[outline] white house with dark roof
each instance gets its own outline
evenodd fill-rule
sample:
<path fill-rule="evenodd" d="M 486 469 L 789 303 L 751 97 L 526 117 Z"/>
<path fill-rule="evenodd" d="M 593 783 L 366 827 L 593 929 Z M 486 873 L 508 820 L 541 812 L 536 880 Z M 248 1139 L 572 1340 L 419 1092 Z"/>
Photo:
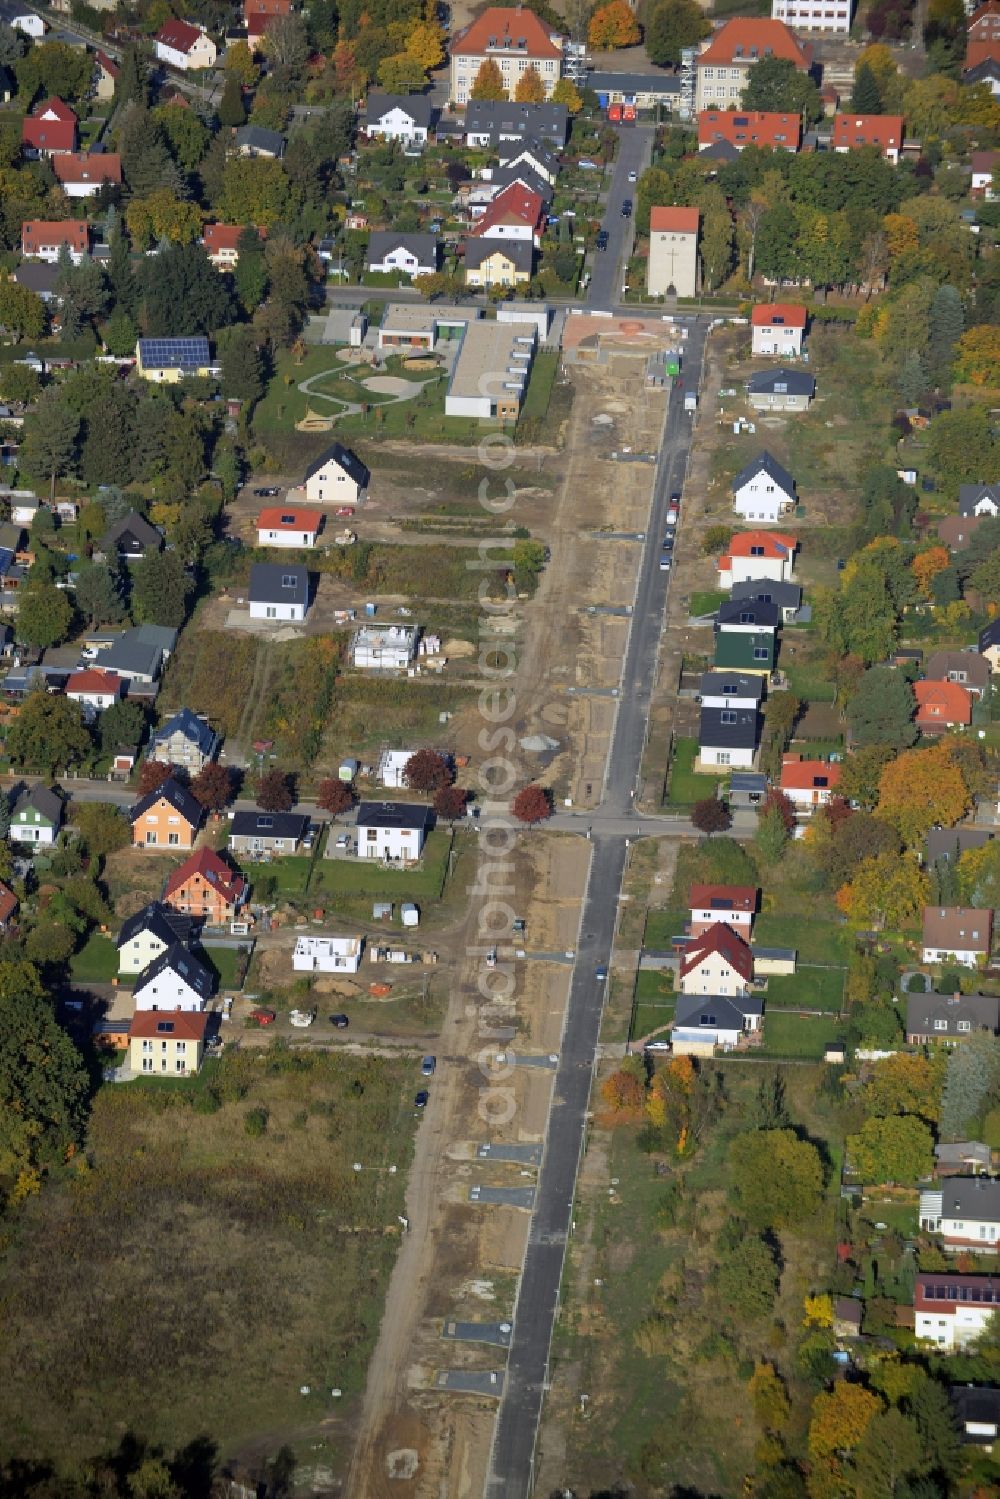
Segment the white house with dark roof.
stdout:
<path fill-rule="evenodd" d="M 427 141 L 433 119 L 433 104 L 429 95 L 398 95 L 370 89 L 367 95 L 364 127 L 368 137 L 401 141 L 407 144 L 422 144 Z"/>
<path fill-rule="evenodd" d="M 677 997 L 674 1024 L 671 1034 L 674 1055 L 701 1054 L 705 1044 L 726 1051 L 733 1050 L 744 1036 L 760 1028 L 764 1006 L 760 997 L 741 994 L 730 996 L 718 995 L 682 994 Z"/>
<path fill-rule="evenodd" d="M 214 976 L 181 942 L 175 942 L 146 968 L 140 976 L 133 991 L 136 1010 L 157 1010 L 191 1012 L 203 1011 L 212 994 L 214 986 Z"/>
<path fill-rule="evenodd" d="M 815 379 L 805 372 L 779 368 L 760 372 L 751 376 L 746 385 L 748 402 L 755 411 L 799 412 L 807 410 L 815 394 Z"/>
<path fill-rule="evenodd" d="M 310 585 L 308 570 L 304 567 L 288 564 L 257 563 L 252 565 L 249 589 L 249 618 L 274 622 L 281 621 L 295 623 L 304 622 L 308 610 Z"/>
<path fill-rule="evenodd" d="M 398 232 L 390 230 L 372 232 L 369 238 L 367 256 L 367 269 L 372 272 L 386 273 L 399 272 L 412 278 L 436 272 L 438 265 L 438 242 L 435 234 L 424 232 Z"/>
<path fill-rule="evenodd" d="M 959 491 L 959 514 L 963 517 L 981 516 L 996 517 L 1000 514 L 1000 483 L 960 484 Z"/>
<path fill-rule="evenodd" d="M 980 994 L 962 994 L 912 993 L 907 995 L 906 1016 L 906 1038 L 909 1045 L 927 1045 L 933 1043 L 953 1045 L 968 1039 L 974 1033 L 985 1031 L 995 1035 L 1000 1029 L 1000 997 Z"/>
<path fill-rule="evenodd" d="M 189 943 L 194 926 L 193 918 L 170 909 L 159 902 L 152 902 L 123 923 L 116 942 L 118 952 L 119 974 L 141 974 L 166 951 L 179 942 L 183 947 Z"/>
<path fill-rule="evenodd" d="M 358 857 L 405 863 L 412 863 L 419 859 L 433 820 L 431 809 L 423 805 L 400 802 L 361 802 L 358 807 L 356 816 Z"/>
<path fill-rule="evenodd" d="M 180 766 L 196 774 L 215 758 L 219 747 L 219 737 L 204 718 L 184 706 L 153 733 L 149 758 L 164 763 Z"/>
<path fill-rule="evenodd" d="M 1000 1238 L 1000 1181 L 983 1176 L 948 1177 L 939 1188 L 923 1191 L 920 1196 L 919 1221 L 921 1229 L 940 1235 L 943 1249 L 953 1252 L 970 1252 L 996 1254 Z"/>
<path fill-rule="evenodd" d="M 732 482 L 733 510 L 744 520 L 759 523 L 774 523 L 796 507 L 795 483 L 791 475 L 767 451 L 759 454 L 738 473 Z"/>
<path fill-rule="evenodd" d="M 16 800 L 11 815 L 10 837 L 15 841 L 40 845 L 50 845 L 55 843 L 64 816 L 64 805 L 62 799 L 53 789 L 37 785 L 23 791 Z"/>
<path fill-rule="evenodd" d="M 357 505 L 368 485 L 370 475 L 366 467 L 357 456 L 338 442 L 334 443 L 307 468 L 303 482 L 307 502 L 340 505 Z"/>

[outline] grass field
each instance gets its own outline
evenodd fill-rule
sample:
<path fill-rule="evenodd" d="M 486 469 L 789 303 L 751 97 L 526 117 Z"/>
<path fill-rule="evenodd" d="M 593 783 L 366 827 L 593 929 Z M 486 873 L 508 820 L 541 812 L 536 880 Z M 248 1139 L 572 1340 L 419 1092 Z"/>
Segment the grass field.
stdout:
<path fill-rule="evenodd" d="M 636 978 L 635 992 L 630 1039 L 645 1036 L 658 1027 L 666 1024 L 673 1019 L 676 1005 L 676 995 L 673 986 L 667 984 L 663 975 L 655 970 L 640 970 Z"/>
<path fill-rule="evenodd" d="M 763 946 L 791 947 L 797 950 L 799 962 L 809 964 L 846 964 L 854 945 L 850 930 L 840 923 L 799 916 L 782 916 L 764 913 L 755 918 L 753 933 L 754 941 Z"/>
<path fill-rule="evenodd" d="M 536 354 L 532 367 L 520 415 L 520 420 L 540 420 L 547 414 L 554 384 L 558 370 L 560 356 L 558 350 L 541 350 Z"/>
<path fill-rule="evenodd" d="M 239 987 L 237 980 L 243 956 L 238 949 L 214 945 L 195 947 L 195 955 L 215 974 L 217 990 L 232 990 Z"/>
<path fill-rule="evenodd" d="M 844 1022 L 832 1017 L 814 1017 L 783 1014 L 778 1010 L 765 1009 L 764 1022 L 764 1044 L 757 1054 L 781 1057 L 821 1060 L 826 1042 L 842 1038 Z"/>
<path fill-rule="evenodd" d="M 837 1013 L 842 1009 L 845 969 L 812 967 L 800 965 L 794 975 L 769 977 L 766 996 L 766 1009 L 777 1006 L 807 1009 L 814 1009 Z"/>
<path fill-rule="evenodd" d="M 114 939 L 94 932 L 88 939 L 84 946 L 70 959 L 70 971 L 73 978 L 80 983 L 95 982 L 109 982 L 118 976 L 118 954 Z"/>
<path fill-rule="evenodd" d="M 233 735 L 244 713 L 253 680 L 255 663 L 261 643 L 252 636 L 236 633 L 195 630 L 190 627 L 182 633 L 179 644 L 168 665 L 158 706 L 161 715 L 183 706 L 208 714 L 214 726 L 225 735 Z"/>
<path fill-rule="evenodd" d="M 698 743 L 696 739 L 680 737 L 675 740 L 673 758 L 670 772 L 667 801 L 671 806 L 689 806 L 714 794 L 717 782 L 728 780 L 728 773 L 717 777 L 711 774 L 700 774 L 693 769 L 698 752 Z"/>
<path fill-rule="evenodd" d="M 729 594 L 720 590 L 703 590 L 693 592 L 690 597 L 688 611 L 691 616 L 696 617 L 712 614 L 719 608 L 720 604 L 729 598 Z"/>
<path fill-rule="evenodd" d="M 26 1203 L 0 1263 L 5 1329 L 0 1355 L 5 1414 L 0 1456 L 74 1463 L 130 1432 L 172 1450 L 203 1435 L 226 1457 L 262 1435 L 271 1454 L 284 1442 L 340 1472 L 395 1253 L 414 1124 L 411 1099 L 418 1072 L 413 1061 L 337 1053 L 305 1054 L 276 1047 L 256 1055 L 227 1054 L 195 1080 L 107 1086 L 96 1096 L 87 1139 L 86 1167 L 53 1182 Z M 264 1110 L 265 1133 L 252 1137 L 246 1123 L 249 1110 Z M 352 1171 L 354 1160 L 373 1165 L 398 1164 L 398 1173 Z M 330 1402 L 334 1385 L 345 1391 L 342 1403 Z"/>
<path fill-rule="evenodd" d="M 643 944 L 646 948 L 661 950 L 668 948 L 673 937 L 683 934 L 690 919 L 690 910 L 681 908 L 674 910 L 651 909 L 647 915 Z"/>

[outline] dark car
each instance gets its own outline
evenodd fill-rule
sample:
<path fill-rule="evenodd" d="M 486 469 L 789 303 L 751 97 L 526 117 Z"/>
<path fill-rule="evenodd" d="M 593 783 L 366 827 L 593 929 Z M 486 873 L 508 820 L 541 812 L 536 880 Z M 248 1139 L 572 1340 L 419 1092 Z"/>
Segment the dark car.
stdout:
<path fill-rule="evenodd" d="M 596 238 L 596 246 L 599 251 L 606 251 L 609 243 L 609 236 L 607 230 L 600 230 Z"/>
<path fill-rule="evenodd" d="M 679 506 L 681 502 L 681 492 L 677 491 L 671 493 L 670 500 L 671 505 Z"/>
<path fill-rule="evenodd" d="M 414 1104 L 417 1109 L 424 1109 L 429 1101 L 429 1094 L 426 1089 L 422 1089 L 415 1094 Z"/>
<path fill-rule="evenodd" d="M 349 1018 L 347 1014 L 342 1013 L 334 1014 L 329 1017 L 329 1023 L 340 1030 L 349 1027 Z"/>
<path fill-rule="evenodd" d="M 607 979 L 608 973 L 608 968 L 604 965 L 598 965 L 595 970 L 595 977 L 599 982 L 603 982 Z"/>
<path fill-rule="evenodd" d="M 621 210 L 621 214 L 623 218 L 629 218 L 632 216 L 633 208 L 633 204 L 630 198 L 623 199 Z"/>
<path fill-rule="evenodd" d="M 280 487 L 263 487 L 255 488 L 254 493 L 255 497 L 268 498 L 277 496 L 280 492 Z"/>
<path fill-rule="evenodd" d="M 664 537 L 662 545 L 662 550 L 665 552 L 669 552 L 673 550 L 675 537 L 673 533 L 668 531 Z"/>

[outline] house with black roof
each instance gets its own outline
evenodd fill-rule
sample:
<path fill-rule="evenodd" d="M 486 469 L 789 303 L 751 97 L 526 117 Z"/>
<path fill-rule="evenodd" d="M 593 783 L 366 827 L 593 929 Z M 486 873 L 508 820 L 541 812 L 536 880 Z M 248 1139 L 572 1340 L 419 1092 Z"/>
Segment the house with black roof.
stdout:
<path fill-rule="evenodd" d="M 266 855 L 295 854 L 310 827 L 308 815 L 292 812 L 237 811 L 231 815 L 229 839 L 229 849 L 235 853 L 243 853 L 256 860 Z"/>
<path fill-rule="evenodd" d="M 761 722 L 759 713 L 752 707 L 736 706 L 725 708 L 703 706 L 700 715 L 698 745 L 698 765 L 707 771 L 734 768 L 749 770 L 754 768 L 760 740 Z"/>
<path fill-rule="evenodd" d="M 951 1387 L 949 1394 L 963 1444 L 990 1450 L 1000 1435 L 1000 1389 L 990 1386 L 975 1386 L 967 1384 Z M 997 74 L 1000 81 L 1000 64 L 997 64 Z"/>
<path fill-rule="evenodd" d="M 251 619 L 303 623 L 309 606 L 310 582 L 308 570 L 304 567 L 287 564 L 257 563 L 251 567 L 249 591 L 249 611 Z"/>
<path fill-rule="evenodd" d="M 204 812 L 200 802 L 171 775 L 156 790 L 136 801 L 129 814 L 133 837 L 133 846 L 159 851 L 171 849 L 191 849 Z"/>
<path fill-rule="evenodd" d="M 779 610 L 784 623 L 797 613 L 801 606 L 802 590 L 800 586 L 782 581 L 766 579 L 753 579 L 735 583 L 731 590 L 731 600 L 735 602 L 755 602 L 775 605 Z"/>
<path fill-rule="evenodd" d="M 756 411 L 800 412 L 807 410 L 815 394 L 815 381 L 812 376 L 804 372 L 780 368 L 756 373 L 747 381 L 746 387 L 749 404 Z"/>
<path fill-rule="evenodd" d="M 733 510 L 744 520 L 759 523 L 774 523 L 796 506 L 795 484 L 793 478 L 770 453 L 764 451 L 759 454 L 738 473 L 732 482 Z"/>
<path fill-rule="evenodd" d="M 960 484 L 959 489 L 959 515 L 967 518 L 973 516 L 994 518 L 1000 515 L 1000 483 L 977 483 L 973 484 Z"/>
<path fill-rule="evenodd" d="M 554 186 L 559 170 L 559 161 L 556 152 L 537 140 L 528 138 L 522 141 L 506 143 L 501 142 L 497 149 L 501 169 L 523 167 L 529 169 L 548 183 L 550 187 Z"/>
<path fill-rule="evenodd" d="M 175 942 L 150 964 L 140 975 L 133 992 L 136 1011 L 179 1011 L 188 1013 L 203 1011 L 214 990 L 214 974 L 207 968 L 180 942 Z"/>
<path fill-rule="evenodd" d="M 176 943 L 188 946 L 195 924 L 191 917 L 175 911 L 159 902 L 153 902 L 143 908 L 124 922 L 116 940 L 119 963 L 119 974 L 139 974 Z"/>
<path fill-rule="evenodd" d="M 466 145 L 476 147 L 495 147 L 502 142 L 523 140 L 530 138 L 560 149 L 565 145 L 568 133 L 569 118 L 566 105 L 546 103 L 533 104 L 508 101 L 493 101 L 472 99 L 466 104 L 463 124 Z"/>
<path fill-rule="evenodd" d="M 338 442 L 333 442 L 306 470 L 303 481 L 306 500 L 315 503 L 353 506 L 358 504 L 368 486 L 370 475 L 364 463 L 352 452 Z"/>
<path fill-rule="evenodd" d="M 1000 1030 L 1000 997 L 981 994 L 962 994 L 912 993 L 907 995 L 906 1016 L 906 1040 L 911 1045 L 922 1045 L 935 1042 L 951 1045 L 966 1040 L 975 1032 L 986 1031 L 994 1035 Z"/>
<path fill-rule="evenodd" d="M 372 89 L 367 94 L 364 127 L 368 137 L 401 141 L 407 144 L 422 144 L 426 142 L 432 125 L 434 109 L 430 95 L 400 95 Z"/>
<path fill-rule="evenodd" d="M 358 807 L 356 816 L 358 857 L 405 863 L 415 862 L 421 855 L 427 835 L 433 823 L 433 813 L 428 806 L 404 802 L 361 802 Z"/>
<path fill-rule="evenodd" d="M 716 632 L 728 631 L 743 633 L 753 633 L 759 631 L 776 631 L 781 622 L 781 611 L 776 603 L 742 599 L 737 600 L 731 599 L 722 603 L 717 610 L 715 624 Z"/>
<path fill-rule="evenodd" d="M 235 145 L 237 153 L 242 156 L 282 159 L 285 151 L 285 140 L 280 132 L 249 123 L 237 129 L 235 135 Z"/>
<path fill-rule="evenodd" d="M 101 542 L 101 550 L 106 554 L 116 554 L 119 559 L 128 562 L 141 560 L 147 550 L 161 551 L 164 544 L 163 534 L 153 524 L 134 510 L 130 510 L 108 528 Z"/>
<path fill-rule="evenodd" d="M 14 804 L 11 816 L 10 837 L 15 841 L 33 844 L 50 845 L 56 841 L 64 813 L 64 802 L 55 790 L 41 785 L 36 785 L 21 792 Z"/>
<path fill-rule="evenodd" d="M 372 272 L 386 273 L 399 272 L 411 278 L 436 272 L 438 265 L 439 246 L 436 235 L 426 232 L 402 232 L 389 230 L 372 232 L 369 237 L 367 253 L 367 269 Z"/>
<path fill-rule="evenodd" d="M 204 718 L 184 706 L 152 734 L 149 758 L 163 763 L 180 766 L 196 774 L 218 754 L 220 740 L 218 735 Z"/>

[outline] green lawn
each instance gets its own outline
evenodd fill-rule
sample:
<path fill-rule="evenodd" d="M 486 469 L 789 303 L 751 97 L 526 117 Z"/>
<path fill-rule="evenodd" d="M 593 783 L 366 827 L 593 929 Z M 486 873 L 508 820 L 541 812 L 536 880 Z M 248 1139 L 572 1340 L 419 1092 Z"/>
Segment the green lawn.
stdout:
<path fill-rule="evenodd" d="M 558 370 L 560 356 L 558 350 L 542 350 L 536 354 L 532 367 L 520 415 L 520 420 L 542 419 L 547 414 L 554 384 Z"/>
<path fill-rule="evenodd" d="M 788 679 L 790 691 L 801 700 L 808 703 L 833 702 L 835 698 L 835 686 L 824 674 L 821 668 L 816 664 L 796 663 L 782 661 L 782 668 Z"/>
<path fill-rule="evenodd" d="M 698 753 L 698 743 L 695 738 L 676 738 L 674 745 L 674 754 L 670 772 L 667 802 L 674 806 L 689 806 L 712 795 L 719 780 L 728 780 L 728 772 L 721 776 L 696 773 L 693 767 Z"/>
<path fill-rule="evenodd" d="M 690 919 L 690 911 L 685 909 L 671 910 L 654 909 L 649 911 L 647 915 L 643 944 L 647 948 L 661 950 L 669 948 L 672 937 L 683 934 Z"/>
<path fill-rule="evenodd" d="M 800 965 L 795 975 L 769 977 L 765 1003 L 767 1009 L 778 1006 L 806 1009 L 816 1009 L 836 1013 L 842 1009 L 845 969 L 810 967 Z"/>
<path fill-rule="evenodd" d="M 802 1017 L 765 1009 L 764 1024 L 764 1045 L 757 1053 L 772 1056 L 821 1060 L 826 1042 L 843 1038 L 843 1024 L 832 1017 Z"/>
<path fill-rule="evenodd" d="M 714 613 L 729 596 L 725 591 L 717 590 L 703 590 L 693 592 L 690 598 L 689 611 L 690 616 L 698 617 Z"/>
<path fill-rule="evenodd" d="M 673 1019 L 676 1005 L 676 997 L 674 989 L 666 983 L 664 975 L 654 970 L 640 970 L 636 980 L 630 1039 L 646 1036 L 655 1029 L 668 1023 Z"/>
<path fill-rule="evenodd" d="M 232 990 L 240 987 L 237 980 L 243 955 L 237 949 L 220 946 L 211 945 L 206 947 L 199 946 L 196 950 L 196 956 L 215 973 L 217 990 Z"/>
<path fill-rule="evenodd" d="M 439 900 L 443 888 L 452 836 L 450 830 L 436 827 L 428 837 L 419 867 L 397 869 L 383 868 L 379 863 L 356 858 L 330 859 L 320 855 L 314 859 L 304 855 L 277 858 L 269 863 L 244 862 L 252 886 L 256 878 L 267 885 L 269 876 L 277 881 L 276 894 L 292 901 L 303 899 L 308 891 L 310 901 L 319 896 L 407 901 Z"/>
<path fill-rule="evenodd" d="M 70 969 L 72 977 L 79 982 L 110 982 L 118 976 L 118 955 L 115 943 L 110 937 L 96 933 L 90 936 L 82 949 L 73 956 L 70 962 Z"/>
<path fill-rule="evenodd" d="M 756 918 L 753 931 L 754 941 L 763 946 L 775 946 L 796 948 L 800 963 L 846 963 L 854 945 L 849 929 L 840 923 L 798 916 L 782 916 L 763 913 Z"/>

